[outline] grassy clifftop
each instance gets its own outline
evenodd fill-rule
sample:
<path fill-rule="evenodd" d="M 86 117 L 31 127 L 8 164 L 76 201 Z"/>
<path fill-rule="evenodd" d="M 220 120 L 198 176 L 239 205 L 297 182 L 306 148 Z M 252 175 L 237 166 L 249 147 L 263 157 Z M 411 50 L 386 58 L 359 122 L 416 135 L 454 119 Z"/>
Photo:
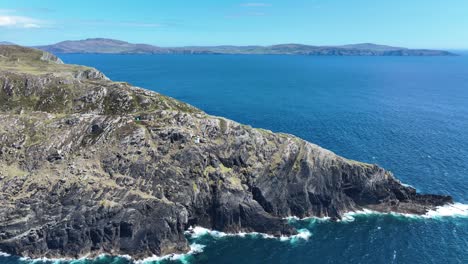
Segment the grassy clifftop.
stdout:
<path fill-rule="evenodd" d="M 93 68 L 83 66 L 63 64 L 61 60 L 49 53 L 38 50 L 16 46 L 6 46 L 0 46 L 0 105 L 0 109 L 4 111 L 42 111 L 54 113 L 91 113 L 115 115 L 120 114 L 132 114 L 158 110 L 178 110 L 186 112 L 202 112 L 187 104 L 168 97 L 132 86 L 127 83 L 110 81 L 105 75 Z"/>

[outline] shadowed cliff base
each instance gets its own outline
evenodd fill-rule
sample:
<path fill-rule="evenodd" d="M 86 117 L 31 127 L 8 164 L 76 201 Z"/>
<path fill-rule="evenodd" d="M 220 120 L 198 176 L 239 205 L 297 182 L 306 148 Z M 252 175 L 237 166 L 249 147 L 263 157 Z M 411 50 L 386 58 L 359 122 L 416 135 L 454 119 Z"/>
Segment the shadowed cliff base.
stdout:
<path fill-rule="evenodd" d="M 384 212 L 423 214 L 440 206 L 452 203 L 452 197 L 446 196 L 417 194 L 414 188 L 402 185 L 391 173 L 377 166 L 346 159 L 320 147 L 293 136 L 249 127 L 221 117 L 210 116 L 198 109 L 169 97 L 120 82 L 112 82 L 96 69 L 82 66 L 62 64 L 54 55 L 37 50 L 8 45 L 0 47 L 0 197 L 3 205 L 0 209 L 0 251 L 28 257 L 68 257 L 95 256 L 103 253 L 125 255 L 139 259 L 154 255 L 188 252 L 189 247 L 183 231 L 195 225 L 225 232 L 259 232 L 277 236 L 297 234 L 297 230 L 283 218 L 290 216 L 304 217 L 315 216 L 339 219 L 347 212 L 368 209 Z"/>

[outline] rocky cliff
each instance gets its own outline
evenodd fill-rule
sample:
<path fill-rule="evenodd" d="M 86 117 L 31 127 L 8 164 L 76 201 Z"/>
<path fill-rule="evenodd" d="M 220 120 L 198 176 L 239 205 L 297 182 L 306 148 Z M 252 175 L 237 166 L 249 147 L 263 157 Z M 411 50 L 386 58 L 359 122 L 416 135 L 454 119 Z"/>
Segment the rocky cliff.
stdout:
<path fill-rule="evenodd" d="M 405 213 L 422 214 L 431 209 L 452 202 L 451 197 L 419 194 L 412 188 L 404 186 L 389 172 L 377 166 L 346 159 L 318 146 L 288 134 L 276 134 L 266 130 L 252 128 L 221 117 L 210 116 L 198 109 L 174 99 L 124 83 L 111 81 L 95 69 L 81 66 L 61 64 L 59 58 L 41 51 L 13 46 L 0 46 L 0 202 L 0 251 L 29 257 L 67 257 L 94 256 L 102 253 L 131 255 L 136 258 L 188 251 L 188 245 L 183 233 L 191 224 L 227 232 L 254 231 L 276 235 L 297 233 L 283 218 L 290 216 L 327 216 L 337 220 L 346 212 L 365 208 L 385 212 L 392 211 Z"/>

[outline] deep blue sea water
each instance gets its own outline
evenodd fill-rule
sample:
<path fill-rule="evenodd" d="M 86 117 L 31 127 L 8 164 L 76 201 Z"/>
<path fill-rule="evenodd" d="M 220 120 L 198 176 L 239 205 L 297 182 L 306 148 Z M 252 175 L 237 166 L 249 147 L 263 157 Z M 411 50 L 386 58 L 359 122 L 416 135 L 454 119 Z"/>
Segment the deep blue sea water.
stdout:
<path fill-rule="evenodd" d="M 330 57 L 247 55 L 96 55 L 62 54 L 61 58 L 67 63 L 83 64 L 96 67 L 112 79 L 151 89 L 197 106 L 210 114 L 222 116 L 256 127 L 294 134 L 348 158 L 378 164 L 393 172 L 399 179 L 423 192 L 452 195 L 457 202 L 468 204 L 468 56 L 448 57 Z M 315 220 L 294 221 L 293 224 L 312 233 L 308 240 L 299 239 L 282 241 L 254 236 L 238 237 L 207 234 L 191 238 L 192 242 L 204 246 L 202 252 L 166 262 L 177 263 L 431 263 L 468 263 L 468 217 L 442 217 L 418 219 L 391 215 L 357 215 L 354 220 L 335 223 Z M 79 260 L 75 263 L 127 263 L 131 261 L 121 258 L 105 257 L 90 261 Z M 0 257 L 0 263 L 14 263 L 25 262 L 13 257 Z"/>

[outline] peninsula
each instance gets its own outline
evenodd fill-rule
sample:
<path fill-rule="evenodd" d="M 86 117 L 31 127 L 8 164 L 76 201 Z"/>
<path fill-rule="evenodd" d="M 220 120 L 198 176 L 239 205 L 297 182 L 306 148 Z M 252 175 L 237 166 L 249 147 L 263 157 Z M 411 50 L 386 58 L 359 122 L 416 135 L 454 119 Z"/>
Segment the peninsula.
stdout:
<path fill-rule="evenodd" d="M 187 252 L 189 248 L 184 232 L 192 225 L 227 232 L 260 232 L 278 236 L 298 233 L 284 218 L 290 216 L 305 217 L 314 216 L 340 219 L 346 212 L 367 209 L 383 212 L 422 214 L 439 206 L 452 203 L 452 197 L 417 193 L 415 189 L 404 185 L 389 172 L 379 166 L 346 159 L 318 146 L 291 135 L 249 127 L 222 117 L 211 116 L 192 106 L 169 97 L 122 82 L 113 82 L 102 73 L 90 67 L 63 64 L 55 55 L 35 49 L 3 44 L 0 49 L 0 205 L 0 251 L 20 256 L 52 258 L 94 256 L 101 254 L 129 255 L 136 259 L 152 256 Z"/>

